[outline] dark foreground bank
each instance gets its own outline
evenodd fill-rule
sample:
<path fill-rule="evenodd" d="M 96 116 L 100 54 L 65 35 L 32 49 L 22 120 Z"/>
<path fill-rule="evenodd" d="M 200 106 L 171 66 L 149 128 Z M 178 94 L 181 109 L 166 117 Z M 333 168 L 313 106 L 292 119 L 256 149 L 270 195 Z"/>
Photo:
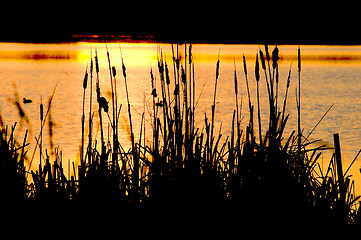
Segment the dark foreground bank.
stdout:
<path fill-rule="evenodd" d="M 323 173 L 318 162 L 326 147 L 315 144 L 304 136 L 301 126 L 301 51 L 298 52 L 298 67 L 297 128 L 286 136 L 284 132 L 289 116 L 286 110 L 291 79 L 289 74 L 285 86 L 279 86 L 278 62 L 280 53 L 276 45 L 272 50 L 267 45 L 257 53 L 256 62 L 251 64 L 243 58 L 243 71 L 234 69 L 234 108 L 231 136 L 223 136 L 221 130 L 215 128 L 217 119 L 216 102 L 222 97 L 217 92 L 217 87 L 221 61 L 215 62 L 214 90 L 213 97 L 209 100 L 212 105 L 208 112 L 204 114 L 204 124 L 197 128 L 194 119 L 196 114 L 194 64 L 191 45 L 186 45 L 182 54 L 186 58 L 180 59 L 177 46 L 173 45 L 173 59 L 167 62 L 162 53 L 158 53 L 158 67 L 150 70 L 150 84 L 153 90 L 148 93 L 152 98 L 150 120 L 142 116 L 139 132 L 133 129 L 131 102 L 132 94 L 127 89 L 127 71 L 123 62 L 120 70 L 113 66 L 108 54 L 109 72 L 106 82 L 111 84 L 111 97 L 102 94 L 100 81 L 106 76 L 100 76 L 98 56 L 95 51 L 82 81 L 83 95 L 94 94 L 97 100 L 98 109 L 82 109 L 83 115 L 79 131 L 82 135 L 80 166 L 73 166 L 73 175 L 66 177 L 61 156 L 56 150 L 54 158 L 50 157 L 42 146 L 43 135 L 39 134 L 37 147 L 42 152 L 39 166 L 27 167 L 34 161 L 27 153 L 27 133 L 23 139 L 13 139 L 17 127 L 2 127 L 0 138 L 0 187 L 2 200 L 38 200 L 50 202 L 58 201 L 89 202 L 116 209 L 139 209 L 168 212 L 198 211 L 236 214 L 241 219 L 255 224 L 272 222 L 302 224 L 320 224 L 337 225 L 360 224 L 361 214 L 358 202 L 359 197 L 353 194 L 355 187 L 352 180 L 343 170 L 338 134 L 334 135 L 334 153 L 327 168 Z M 130 149 L 124 149 L 119 139 L 118 127 L 120 123 L 119 111 L 126 111 L 129 123 Z M 241 114 L 241 100 L 238 92 L 240 79 L 257 82 L 256 93 L 251 93 L 247 86 L 248 97 L 244 98 L 243 108 L 249 111 Z M 259 88 L 262 83 L 267 87 L 268 101 L 269 115 L 265 116 L 260 115 Z M 122 107 L 118 101 L 116 81 L 124 81 L 127 101 Z M 42 125 L 51 123 L 47 116 L 51 106 L 51 98 L 46 105 L 40 107 L 40 120 Z M 96 141 L 94 134 L 95 121 L 99 121 L 100 138 Z M 152 132 L 151 142 L 147 143 L 143 134 L 149 127 Z M 110 139 L 106 140 L 103 124 L 110 125 Z M 248 79 L 248 73 L 255 70 L 255 79 Z M 257 96 L 257 102 L 251 102 L 250 94 Z M 268 119 L 268 124 L 262 126 L 261 118 Z M 285 93 L 285 99 L 278 98 L 281 91 Z M 91 88 L 93 84 L 97 87 L 94 93 Z M 21 102 L 17 106 L 20 116 Z"/>

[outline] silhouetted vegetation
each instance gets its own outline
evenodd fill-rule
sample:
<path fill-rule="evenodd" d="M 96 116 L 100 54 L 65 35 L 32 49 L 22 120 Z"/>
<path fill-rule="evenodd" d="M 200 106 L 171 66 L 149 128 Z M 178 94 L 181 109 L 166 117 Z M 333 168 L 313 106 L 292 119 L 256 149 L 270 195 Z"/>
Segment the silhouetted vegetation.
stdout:
<path fill-rule="evenodd" d="M 152 104 L 151 115 L 152 140 L 150 145 L 145 142 L 146 122 L 143 112 L 138 137 L 133 128 L 131 107 L 132 95 L 128 92 L 126 68 L 123 59 L 121 72 L 111 65 L 111 59 L 107 51 L 111 89 L 111 98 L 108 102 L 102 94 L 100 86 L 99 65 L 97 51 L 91 59 L 83 80 L 83 103 L 81 158 L 78 168 L 73 164 L 73 176 L 65 177 L 61 155 L 56 149 L 53 162 L 47 154 L 42 153 L 38 171 L 31 171 L 32 180 L 28 179 L 24 163 L 26 152 L 26 133 L 22 146 L 13 139 L 14 126 L 10 131 L 4 127 L 1 133 L 0 178 L 1 193 L 9 199 L 96 201 L 116 201 L 119 207 L 155 209 L 218 209 L 238 213 L 241 218 L 259 221 L 273 221 L 339 224 L 361 223 L 361 215 L 353 181 L 343 171 L 338 133 L 334 135 L 335 153 L 330 160 L 327 169 L 323 172 L 318 161 L 326 146 L 317 145 L 304 136 L 301 124 L 301 52 L 298 52 L 298 71 L 297 98 L 298 128 L 286 136 L 285 129 L 289 116 L 286 111 L 291 78 L 291 67 L 285 88 L 279 85 L 278 61 L 279 51 L 277 45 L 271 53 L 267 45 L 257 53 L 255 65 L 255 79 L 249 79 L 247 61 L 243 56 L 243 72 L 247 87 L 247 105 L 249 117 L 246 123 L 242 122 L 240 100 L 238 94 L 239 73 L 234 68 L 234 104 L 231 135 L 225 138 L 215 124 L 220 116 L 216 115 L 217 89 L 221 63 L 219 59 L 215 67 L 214 90 L 210 116 L 205 113 L 203 127 L 196 127 L 195 121 L 196 107 L 194 63 L 192 55 L 192 45 L 184 45 L 184 59 L 179 58 L 178 45 L 172 45 L 173 59 L 171 63 L 167 62 L 162 52 L 158 52 L 158 67 L 150 70 Z M 118 100 L 119 79 L 124 79 L 131 144 L 130 150 L 124 149 L 119 139 L 119 113 L 124 109 Z M 267 86 L 269 116 L 262 116 L 260 111 L 259 88 L 262 83 Z M 99 108 L 94 111 L 90 96 L 90 109 L 85 109 L 85 94 L 92 96 L 92 84 L 96 83 L 96 97 Z M 253 104 L 250 96 L 249 81 L 257 81 L 257 104 Z M 95 118 L 99 118 L 101 138 L 99 143 L 93 137 L 93 125 Z M 107 119 L 111 128 L 111 140 L 105 141 L 103 126 Z M 53 94 L 45 117 L 40 109 L 42 128 L 47 120 Z M 268 118 L 268 125 L 262 126 L 262 118 Z M 42 133 L 37 141 L 41 152 Z"/>

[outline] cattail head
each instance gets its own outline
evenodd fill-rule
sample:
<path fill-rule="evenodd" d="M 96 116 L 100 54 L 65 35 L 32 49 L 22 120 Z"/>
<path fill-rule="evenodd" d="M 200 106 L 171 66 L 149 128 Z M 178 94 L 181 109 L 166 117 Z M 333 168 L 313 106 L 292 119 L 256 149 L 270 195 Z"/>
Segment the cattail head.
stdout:
<path fill-rule="evenodd" d="M 219 68 L 220 64 L 219 55 L 218 58 L 216 66 L 216 79 L 218 79 L 219 75 Z"/>
<path fill-rule="evenodd" d="M 99 102 L 100 96 L 100 87 L 98 82 L 96 85 L 97 101 Z"/>
<path fill-rule="evenodd" d="M 40 111 L 40 119 L 42 123 L 43 120 L 43 110 L 42 97 L 41 98 Z"/>
<path fill-rule="evenodd" d="M 272 52 L 273 68 L 274 69 L 276 69 L 278 64 L 279 56 L 279 51 L 277 46 L 277 44 Z"/>
<path fill-rule="evenodd" d="M 257 82 L 259 82 L 260 77 L 259 70 L 259 65 L 258 54 L 256 55 L 255 70 L 255 77 Z"/>
<path fill-rule="evenodd" d="M 112 67 L 112 72 L 114 78 L 116 75 L 116 70 L 115 66 Z"/>
<path fill-rule="evenodd" d="M 176 67 L 179 72 L 180 63 L 180 59 L 178 57 L 175 61 L 176 63 Z"/>
<path fill-rule="evenodd" d="M 234 61 L 234 69 L 235 67 L 234 74 L 234 81 L 235 93 L 237 97 L 238 91 L 238 87 L 237 74 L 236 65 Z"/>
<path fill-rule="evenodd" d="M 91 79 L 93 75 L 93 60 L 91 57 L 90 69 Z"/>
<path fill-rule="evenodd" d="M 124 64 L 124 62 L 122 62 L 122 69 L 124 78 L 126 78 L 126 68 Z"/>
<path fill-rule="evenodd" d="M 288 76 L 287 81 L 287 86 L 285 87 L 289 88 L 290 84 L 291 74 L 291 69 L 292 65 L 291 63 L 291 67 L 290 67 Z"/>
<path fill-rule="evenodd" d="M 247 75 L 247 71 L 246 60 L 244 54 L 243 55 L 243 61 L 244 71 L 245 75 Z"/>
<path fill-rule="evenodd" d="M 264 56 L 262 50 L 261 49 L 259 50 L 260 56 L 260 57 L 262 65 L 263 70 L 266 70 L 266 66 Z"/>
<path fill-rule="evenodd" d="M 301 72 L 301 60 L 300 47 L 298 47 L 298 72 Z"/>
<path fill-rule="evenodd" d="M 174 95 L 179 95 L 179 84 L 176 84 L 174 91 Z"/>
<path fill-rule="evenodd" d="M 186 74 L 184 69 L 182 65 L 181 68 L 181 79 L 183 83 L 186 83 Z"/>
<path fill-rule="evenodd" d="M 265 45 L 266 57 L 267 61 L 270 61 L 270 57 L 269 53 L 268 46 L 266 43 Z"/>
<path fill-rule="evenodd" d="M 84 91 L 87 87 L 88 75 L 87 69 L 84 76 L 83 85 L 83 86 Z"/>
<path fill-rule="evenodd" d="M 189 64 L 193 63 L 192 62 L 192 44 L 190 44 L 189 47 Z"/>
<path fill-rule="evenodd" d="M 152 67 L 150 71 L 151 79 L 151 85 L 153 89 L 154 87 L 154 74 L 153 76 Z"/>
<path fill-rule="evenodd" d="M 98 74 L 99 72 L 99 67 L 98 60 L 97 51 L 95 51 L 96 54 L 95 57 L 96 73 Z"/>
<path fill-rule="evenodd" d="M 170 84 L 170 80 L 168 67 L 166 61 L 165 64 L 165 68 L 166 80 L 166 84 L 169 85 Z"/>

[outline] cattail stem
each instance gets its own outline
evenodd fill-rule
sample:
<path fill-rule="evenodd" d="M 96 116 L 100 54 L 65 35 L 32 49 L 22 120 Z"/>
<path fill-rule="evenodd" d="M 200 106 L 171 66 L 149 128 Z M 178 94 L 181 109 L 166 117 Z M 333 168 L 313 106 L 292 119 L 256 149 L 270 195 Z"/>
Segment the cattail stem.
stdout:
<path fill-rule="evenodd" d="M 259 83 L 260 77 L 259 70 L 259 66 L 258 53 L 256 56 L 255 70 L 255 74 L 257 87 L 257 100 L 258 114 L 259 132 L 259 136 L 260 146 L 262 146 L 262 131 L 260 107 L 259 90 Z"/>
<path fill-rule="evenodd" d="M 39 147 L 40 153 L 40 168 L 42 168 L 42 146 L 43 130 L 43 111 L 42 96 L 41 97 L 40 112 L 40 119 L 41 123 L 40 126 L 41 127 L 40 132 L 40 143 Z"/>
<path fill-rule="evenodd" d="M 239 111 L 238 94 L 238 81 L 236 65 L 235 60 L 234 61 L 234 85 L 235 97 L 236 113 L 237 129 L 237 137 L 240 132 L 240 122 Z"/>
<path fill-rule="evenodd" d="M 88 72 L 87 70 L 88 66 L 87 64 L 85 74 L 83 82 L 83 98 L 82 115 L 82 131 L 81 148 L 80 158 L 81 160 L 81 166 L 85 165 L 84 164 L 84 133 L 85 111 L 85 97 L 87 85 L 88 76 Z"/>
<path fill-rule="evenodd" d="M 90 49 L 91 55 L 90 72 L 90 87 L 89 112 L 89 131 L 88 136 L 89 140 L 88 145 L 88 165 L 89 163 L 89 166 L 92 161 L 91 156 L 92 156 L 91 152 L 92 146 L 92 94 L 93 86 L 92 88 L 93 76 L 93 64 L 92 53 L 92 49 Z"/>
<path fill-rule="evenodd" d="M 105 43 L 107 54 L 108 63 L 110 80 L 111 84 L 112 107 L 113 111 L 112 117 L 112 121 L 113 139 L 113 145 L 112 162 L 113 172 L 115 169 L 117 157 L 118 146 L 117 141 L 118 141 L 117 132 L 117 122 L 116 124 L 117 118 L 117 107 L 115 97 L 115 88 L 114 84 L 113 77 L 115 77 L 116 71 L 112 70 L 109 51 L 106 43 Z"/>
<path fill-rule="evenodd" d="M 297 107 L 298 113 L 298 160 L 301 161 L 301 95 L 301 61 L 300 50 L 300 46 L 298 49 L 298 103 Z"/>
<path fill-rule="evenodd" d="M 95 50 L 95 60 L 97 79 L 96 86 L 97 100 L 99 105 L 99 109 L 98 109 L 100 125 L 101 135 L 101 148 L 102 150 L 101 155 L 104 156 L 105 152 L 106 148 L 105 150 L 104 134 L 103 129 L 102 115 L 101 111 L 102 107 L 101 104 L 100 89 L 99 72 L 99 65 L 98 61 L 97 50 Z"/>
<path fill-rule="evenodd" d="M 128 88 L 126 72 L 126 67 L 125 67 L 123 58 L 121 48 L 120 49 L 122 64 L 122 69 L 125 85 L 126 94 L 128 107 L 128 112 L 130 128 L 131 136 L 132 151 L 134 167 L 133 171 L 133 188 L 136 199 L 138 197 L 139 179 L 139 159 L 135 146 L 134 134 L 133 129 L 131 112 L 130 108 L 130 104 Z"/>
<path fill-rule="evenodd" d="M 208 154 L 209 158 L 208 160 L 211 161 L 212 159 L 212 154 L 213 136 L 214 126 L 215 110 L 216 98 L 217 86 L 219 75 L 220 59 L 219 61 L 220 56 L 220 52 L 219 50 L 218 58 L 216 66 L 216 75 L 214 91 L 214 95 L 212 109 L 210 134 L 210 138 L 209 155 Z"/>

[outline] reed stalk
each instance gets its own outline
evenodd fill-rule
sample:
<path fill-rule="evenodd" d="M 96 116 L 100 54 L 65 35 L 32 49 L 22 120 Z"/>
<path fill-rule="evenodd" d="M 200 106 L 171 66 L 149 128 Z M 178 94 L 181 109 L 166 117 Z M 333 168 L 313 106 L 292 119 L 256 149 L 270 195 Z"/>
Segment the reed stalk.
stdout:
<path fill-rule="evenodd" d="M 262 146 L 262 129 L 261 118 L 260 107 L 259 90 L 259 82 L 260 78 L 259 71 L 259 64 L 258 53 L 256 56 L 255 70 L 255 74 L 257 90 L 257 102 L 258 114 L 258 118 L 259 138 L 260 146 Z"/>
<path fill-rule="evenodd" d="M 255 74 L 258 116 L 259 140 L 254 137 L 253 107 L 245 57 L 243 63 L 247 88 L 250 117 L 244 131 L 240 129 L 242 101 L 238 102 L 238 79 L 236 65 L 234 62 L 234 82 L 235 104 L 231 122 L 231 136 L 223 138 L 221 123 L 219 131 L 214 130 L 216 119 L 215 112 L 218 82 L 220 74 L 220 53 L 217 59 L 211 118 L 205 113 L 204 124 L 194 125 L 194 118 L 196 114 L 194 60 L 192 56 L 192 45 L 185 45 L 186 59 L 181 61 L 178 45 L 172 46 L 173 62 L 173 77 L 169 72 L 165 56 L 160 49 L 158 55 L 158 73 L 150 71 L 153 105 L 149 121 L 143 112 L 140 124 L 139 142 L 135 142 L 131 110 L 131 101 L 125 64 L 122 56 L 122 69 L 127 100 L 132 149 L 125 150 L 119 142 L 117 130 L 119 114 L 117 101 L 116 68 L 111 66 L 109 52 L 107 53 L 112 93 L 113 117 L 109 115 L 107 101 L 101 95 L 99 83 L 99 67 L 97 51 L 95 53 L 95 65 L 97 76 L 96 88 L 101 135 L 101 153 L 97 149 L 97 141 L 91 145 L 93 115 L 90 106 L 89 119 L 89 143 L 87 152 L 89 160 L 87 165 L 83 154 L 80 168 L 77 172 L 73 161 L 73 176 L 65 177 L 62 162 L 61 151 L 55 150 L 55 161 L 52 163 L 46 149 L 44 156 L 44 164 L 39 166 L 39 170 L 30 172 L 33 177 L 33 186 L 24 181 L 27 132 L 22 145 L 18 146 L 14 138 L 15 127 L 4 129 L 0 132 L 0 180 L 11 176 L 29 190 L 24 190 L 26 199 L 53 200 L 85 200 L 102 201 L 117 200 L 117 205 L 125 208 L 136 207 L 159 209 L 176 209 L 200 207 L 213 210 L 219 207 L 226 207 L 247 221 L 251 218 L 273 220 L 271 216 L 277 216 L 277 220 L 299 224 L 299 219 L 306 218 L 309 223 L 353 223 L 361 220 L 361 211 L 355 206 L 359 197 L 354 194 L 355 186 L 347 174 L 354 160 L 344 174 L 342 169 L 341 152 L 338 133 L 334 135 L 335 153 L 329 162 L 327 170 L 323 171 L 318 161 L 326 147 L 312 144 L 316 142 L 304 137 L 300 129 L 300 81 L 301 65 L 299 49 L 298 70 L 299 78 L 296 98 L 298 114 L 298 127 L 286 137 L 284 131 L 289 115 L 286 110 L 288 92 L 291 85 L 291 66 L 288 74 L 283 105 L 279 110 L 277 98 L 283 87 L 279 85 L 278 52 L 277 45 L 272 53 L 272 73 L 268 45 L 265 46 L 266 58 L 260 49 L 256 55 Z M 270 108 L 268 129 L 262 130 L 261 120 L 266 116 L 261 116 L 260 89 L 263 83 L 259 72 L 261 66 L 264 71 Z M 84 147 L 85 91 L 87 87 L 87 67 L 83 83 L 82 152 Z M 105 144 L 102 124 L 109 124 L 112 128 L 113 140 Z M 147 121 L 153 126 L 152 141 L 149 145 L 145 136 Z M 47 114 L 41 113 L 41 124 L 43 128 L 49 113 L 55 89 L 50 99 Z M 92 85 L 93 65 L 91 55 L 90 72 L 90 86 Z M 102 117 L 102 108 L 108 115 L 109 119 L 103 122 Z M 42 134 L 39 135 L 37 146 L 41 149 Z M 11 174 L 4 174 L 4 165 Z M 160 86 L 156 86 L 156 78 L 160 79 Z"/>
<path fill-rule="evenodd" d="M 42 98 L 41 96 L 40 111 L 40 142 L 39 149 L 40 153 L 39 160 L 39 165 L 41 169 L 42 166 L 42 147 L 43 131 L 43 109 Z"/>
<path fill-rule="evenodd" d="M 92 161 L 92 156 L 91 152 L 92 146 L 92 123 L 93 123 L 92 119 L 93 114 L 92 113 L 92 102 L 93 94 L 92 96 L 93 90 L 93 64 L 92 49 L 90 49 L 90 83 L 89 96 L 90 94 L 89 101 L 89 125 L 88 142 L 88 146 L 87 150 L 88 158 L 88 165 L 90 165 Z"/>
<path fill-rule="evenodd" d="M 98 111 L 100 124 L 101 138 L 101 153 L 103 157 L 105 154 L 106 149 L 105 145 L 103 128 L 102 111 L 101 111 L 105 106 L 106 105 L 107 107 L 107 103 L 105 99 L 101 97 L 100 85 L 99 74 L 99 66 L 98 59 L 97 50 L 95 50 L 95 62 L 97 79 L 96 80 L 96 87 L 97 101 L 99 106 Z"/>
<path fill-rule="evenodd" d="M 81 162 L 81 166 L 84 166 L 84 139 L 85 121 L 85 97 L 87 85 L 88 77 L 88 69 L 87 71 L 88 66 L 87 64 L 86 69 L 83 82 L 83 96 L 82 113 L 82 125 L 81 142 L 81 152 L 80 156 Z"/>

